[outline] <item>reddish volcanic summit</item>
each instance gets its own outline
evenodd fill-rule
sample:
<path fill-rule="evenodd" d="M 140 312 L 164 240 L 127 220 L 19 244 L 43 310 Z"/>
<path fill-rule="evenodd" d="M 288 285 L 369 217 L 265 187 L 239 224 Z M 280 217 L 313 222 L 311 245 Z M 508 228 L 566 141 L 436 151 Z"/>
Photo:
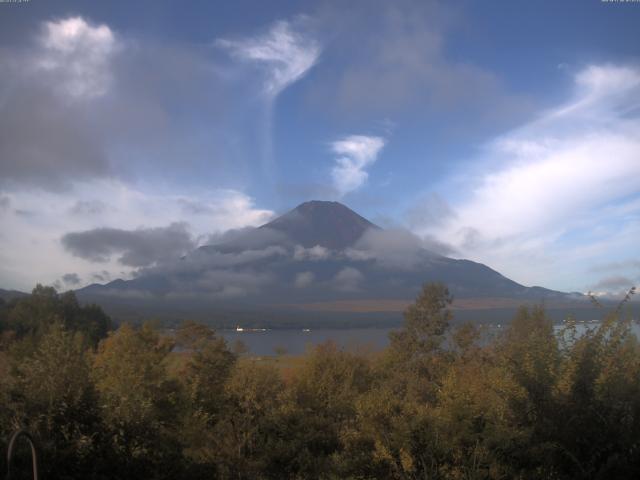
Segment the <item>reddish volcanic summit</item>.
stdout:
<path fill-rule="evenodd" d="M 363 234 L 368 229 L 378 229 L 380 228 L 341 203 L 328 201 L 310 201 L 304 203 L 287 213 L 260 227 L 264 229 L 272 229 L 283 233 L 295 243 L 308 248 L 318 245 L 335 250 L 342 250 L 353 245 Z"/>

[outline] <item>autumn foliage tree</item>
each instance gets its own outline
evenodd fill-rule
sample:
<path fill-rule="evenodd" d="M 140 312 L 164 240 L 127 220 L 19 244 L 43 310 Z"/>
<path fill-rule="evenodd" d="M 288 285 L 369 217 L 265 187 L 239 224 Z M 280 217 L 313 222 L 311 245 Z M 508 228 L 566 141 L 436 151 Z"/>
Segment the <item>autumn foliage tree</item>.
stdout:
<path fill-rule="evenodd" d="M 492 340 L 474 325 L 453 325 L 452 298 L 443 284 L 427 284 L 406 312 L 404 325 L 390 336 L 389 347 L 380 352 L 343 350 L 331 342 L 314 347 L 283 374 L 287 356 L 271 362 L 230 348 L 209 326 L 187 321 L 172 334 L 147 326 L 123 325 L 109 332 L 111 323 L 99 308 L 80 306 L 73 296 L 38 286 L 31 297 L 0 304 L 0 439 L 6 440 L 14 429 L 26 426 L 42 444 L 44 470 L 49 478 L 129 479 L 426 479 L 555 479 L 636 478 L 640 473 L 640 345 L 620 307 L 594 328 L 585 330 L 570 319 L 558 330 L 540 307 L 522 307 L 502 334 Z"/>

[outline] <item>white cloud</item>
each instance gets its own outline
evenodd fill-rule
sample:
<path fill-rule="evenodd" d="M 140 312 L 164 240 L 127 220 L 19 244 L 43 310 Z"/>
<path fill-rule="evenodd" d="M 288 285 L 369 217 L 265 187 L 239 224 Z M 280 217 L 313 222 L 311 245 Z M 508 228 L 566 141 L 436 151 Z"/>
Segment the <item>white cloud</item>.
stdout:
<path fill-rule="evenodd" d="M 375 162 L 380 151 L 385 146 L 385 139 L 381 137 L 358 135 L 352 135 L 331 143 L 331 151 L 339 156 L 335 160 L 336 163 L 331 171 L 334 186 L 341 196 L 359 188 L 366 182 L 368 175 L 366 168 Z"/>
<path fill-rule="evenodd" d="M 23 190 L 11 192 L 11 208 L 2 215 L 3 230 L 0 234 L 0 288 L 31 289 L 37 282 L 52 283 L 63 274 L 70 271 L 76 272 L 83 280 L 91 281 L 98 271 L 101 277 L 122 278 L 130 274 L 134 269 L 118 263 L 116 255 L 104 264 L 97 264 L 75 257 L 64 249 L 60 240 L 66 233 L 109 227 L 124 230 L 163 228 L 175 222 L 185 222 L 195 238 L 206 239 L 213 231 L 222 232 L 230 229 L 261 225 L 273 217 L 273 211 L 256 208 L 251 197 L 234 190 L 215 190 L 199 196 L 171 195 L 140 190 L 119 182 L 92 182 L 83 184 L 77 184 L 72 192 L 62 193 Z M 91 203 L 99 202 L 107 207 L 90 215 L 79 213 L 74 209 L 79 198 Z M 209 207 L 210 214 L 184 212 L 182 200 L 196 201 Z"/>
<path fill-rule="evenodd" d="M 613 245 L 624 231 L 637 231 L 640 209 L 636 198 L 640 193 L 640 72 L 637 67 L 589 66 L 575 75 L 575 94 L 572 100 L 544 114 L 538 119 L 489 143 L 486 148 L 486 158 L 477 159 L 454 188 L 469 193 L 454 205 L 456 212 L 444 225 L 422 225 L 420 233 L 434 233 L 442 240 L 453 244 L 463 255 L 485 262 L 525 283 L 541 283 L 558 288 L 571 281 L 578 288 L 579 279 L 563 277 L 567 271 L 577 272 L 576 263 L 598 260 L 588 255 L 611 255 Z M 625 214 L 614 214 L 613 206 Z M 475 178 L 469 171 L 481 172 Z"/>
<path fill-rule="evenodd" d="M 353 247 L 346 250 L 345 254 L 347 258 L 357 261 L 367 261 L 375 258 L 381 266 L 409 270 L 421 267 L 425 254 L 424 249 L 428 245 L 414 234 L 406 230 L 396 229 L 379 230 L 375 229 L 368 229 Z"/>
<path fill-rule="evenodd" d="M 226 74 L 231 77 L 236 77 L 234 83 L 241 83 L 245 79 L 249 79 L 248 86 L 250 94 L 243 96 L 251 99 L 255 96 L 250 93 L 258 91 L 257 111 L 252 111 L 251 117 L 243 124 L 243 128 L 250 128 L 255 123 L 260 141 L 258 156 L 262 164 L 262 171 L 267 182 L 274 182 L 273 174 L 275 170 L 274 165 L 272 139 L 273 112 L 275 101 L 282 91 L 306 75 L 318 60 L 321 50 L 319 42 L 309 33 L 307 17 L 300 16 L 290 21 L 281 20 L 274 23 L 267 31 L 260 35 L 236 39 L 219 39 L 215 44 L 227 51 L 238 64 Z M 235 76 L 237 66 L 250 68 L 251 71 L 241 71 L 241 75 Z"/>
<path fill-rule="evenodd" d="M 300 288 L 305 288 L 312 284 L 315 278 L 313 272 L 308 271 L 302 272 L 297 274 L 295 278 L 294 283 L 295 287 Z"/>
<path fill-rule="evenodd" d="M 332 284 L 337 290 L 348 292 L 355 292 L 359 291 L 361 282 L 364 278 L 363 274 L 358 270 L 351 267 L 346 267 L 338 272 L 333 279 Z"/>
<path fill-rule="evenodd" d="M 272 280 L 269 274 L 259 274 L 255 272 L 235 272 L 227 270 L 210 270 L 194 278 L 182 278 L 172 283 L 172 292 L 169 293 L 168 298 L 180 299 L 201 298 L 203 294 L 209 299 L 227 299 L 241 297 L 253 293 L 257 293 Z"/>
<path fill-rule="evenodd" d="M 293 258 L 300 261 L 305 260 L 318 261 L 327 259 L 330 255 L 330 251 L 326 248 L 320 245 L 315 246 L 310 248 L 305 248 L 297 244 L 294 249 Z"/>
<path fill-rule="evenodd" d="M 317 61 L 321 51 L 319 43 L 314 39 L 298 31 L 293 23 L 286 21 L 278 21 L 263 35 L 243 39 L 233 40 L 221 39 L 217 41 L 218 45 L 226 49 L 236 58 L 242 61 L 255 63 L 264 69 L 265 79 L 264 91 L 268 97 L 274 98 L 287 87 L 301 78 L 312 68 Z"/>
<path fill-rule="evenodd" d="M 107 92 L 111 79 L 109 64 L 110 58 L 117 48 L 118 44 L 113 31 L 106 25 L 92 25 L 81 17 L 72 17 L 64 19 L 46 22 L 39 40 L 42 51 L 35 61 L 36 68 L 47 72 L 54 73 L 62 82 L 54 87 L 61 89 L 65 93 L 76 98 L 91 98 L 103 95 Z"/>
<path fill-rule="evenodd" d="M 637 98 L 628 103 L 628 96 L 629 92 L 640 88 L 640 78 L 637 68 L 626 66 L 600 65 L 592 65 L 579 72 L 575 77 L 575 82 L 579 89 L 580 100 L 560 110 L 561 114 L 580 109 L 585 110 L 587 106 L 592 109 L 601 108 L 607 109 L 612 106 L 612 100 L 617 103 L 616 108 L 632 110 L 640 105 Z M 597 120 L 594 115 L 593 120 Z M 592 113 L 596 114 L 595 109 Z"/>
<path fill-rule="evenodd" d="M 132 37 L 101 24 L 94 24 L 81 17 L 65 17 L 41 22 L 34 37 L 26 36 L 23 43 L 2 47 L 0 58 L 0 185 L 33 185 L 57 190 L 70 187 L 73 182 L 101 178 L 144 178 L 150 182 L 191 176 L 192 182 L 243 185 L 250 174 L 249 163 L 256 161 L 251 149 L 255 141 L 246 121 L 232 119 L 228 111 L 243 112 L 247 95 L 226 81 L 207 49 L 161 39 Z M 175 115 L 176 105 L 180 105 L 180 115 Z"/>

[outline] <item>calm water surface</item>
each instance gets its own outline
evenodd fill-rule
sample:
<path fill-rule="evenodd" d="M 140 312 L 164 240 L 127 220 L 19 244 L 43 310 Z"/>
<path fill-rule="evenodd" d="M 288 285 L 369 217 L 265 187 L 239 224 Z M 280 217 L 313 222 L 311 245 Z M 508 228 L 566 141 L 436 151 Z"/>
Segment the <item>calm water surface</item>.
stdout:
<path fill-rule="evenodd" d="M 314 329 L 307 331 L 300 329 L 279 329 L 259 331 L 249 331 L 223 330 L 219 331 L 231 347 L 238 340 L 243 342 L 253 355 L 276 355 L 276 349 L 282 349 L 288 354 L 303 354 L 309 347 L 331 340 L 341 347 L 352 349 L 364 348 L 381 349 L 389 344 L 388 333 L 396 329 L 390 328 L 355 328 L 351 329 Z M 487 336 L 491 338 L 499 335 L 503 327 L 492 326 L 487 328 Z M 590 328 L 597 328 L 597 323 L 577 324 L 577 330 L 579 334 Z M 640 326 L 635 322 L 631 330 L 640 338 Z M 559 330 L 562 326 L 558 325 L 555 329 Z"/>
<path fill-rule="evenodd" d="M 283 348 L 288 354 L 303 354 L 308 347 L 320 344 L 329 340 L 333 341 L 341 347 L 352 349 L 365 348 L 383 349 L 388 343 L 388 333 L 394 329 L 388 328 L 356 328 L 352 329 L 313 329 L 307 332 L 300 329 L 280 329 L 261 331 L 248 331 L 238 332 L 234 330 L 224 330 L 218 331 L 227 341 L 230 346 L 240 339 L 253 355 L 274 355 L 277 349 Z"/>

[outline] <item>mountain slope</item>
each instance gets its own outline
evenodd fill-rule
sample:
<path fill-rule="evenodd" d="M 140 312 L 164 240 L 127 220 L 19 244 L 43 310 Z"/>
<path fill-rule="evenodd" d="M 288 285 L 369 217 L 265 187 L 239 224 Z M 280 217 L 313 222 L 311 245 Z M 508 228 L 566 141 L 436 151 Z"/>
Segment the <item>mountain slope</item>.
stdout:
<path fill-rule="evenodd" d="M 140 271 L 133 280 L 118 280 L 105 285 L 92 285 L 78 291 L 79 298 L 135 301 L 138 305 L 161 300 L 165 308 L 199 308 L 208 311 L 224 308 L 244 309 L 287 308 L 320 302 L 401 300 L 414 299 L 424 282 L 440 281 L 448 285 L 456 298 L 494 298 L 541 301 L 564 300 L 567 294 L 538 287 L 524 287 L 481 263 L 444 257 L 425 249 L 418 238 L 406 232 L 390 231 L 382 229 L 338 202 L 311 201 L 302 204 L 291 211 L 260 227 L 241 231 L 231 236 L 223 237 L 219 243 L 202 247 L 183 258 Z"/>
<path fill-rule="evenodd" d="M 310 201 L 300 205 L 291 211 L 258 228 L 268 229 L 283 233 L 293 242 L 304 247 L 313 247 L 317 245 L 334 250 L 342 250 L 354 245 L 368 229 L 379 229 L 379 227 L 353 211 L 339 202 Z"/>
<path fill-rule="evenodd" d="M 319 201 L 310 201 L 302 204 L 292 210 L 257 228 L 232 234 L 230 239 L 211 245 L 200 247 L 202 251 L 214 251 L 226 253 L 235 253 L 248 250 L 253 250 L 275 245 L 293 247 L 297 245 L 306 248 L 317 246 L 334 250 L 343 250 L 354 245 L 367 230 L 381 230 L 378 226 L 374 224 L 339 202 Z"/>
<path fill-rule="evenodd" d="M 16 298 L 22 298 L 28 296 L 29 294 L 27 293 L 15 290 L 10 290 L 0 289 L 0 299 L 1 299 L 8 302 L 9 301 Z"/>

